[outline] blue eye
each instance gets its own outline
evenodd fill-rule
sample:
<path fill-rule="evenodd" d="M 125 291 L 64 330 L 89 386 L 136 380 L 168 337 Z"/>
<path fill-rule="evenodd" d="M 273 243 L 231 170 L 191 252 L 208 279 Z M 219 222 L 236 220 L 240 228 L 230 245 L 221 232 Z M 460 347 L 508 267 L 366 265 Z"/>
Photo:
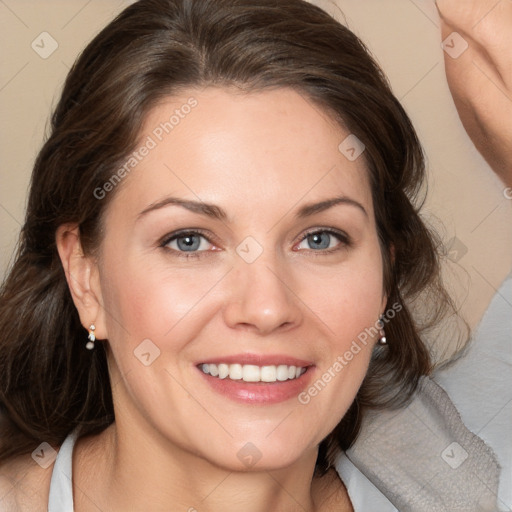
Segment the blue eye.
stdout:
<path fill-rule="evenodd" d="M 184 233 L 176 234 L 166 240 L 163 244 L 163 246 L 176 251 L 183 252 L 198 252 L 208 250 L 212 244 L 201 234 L 194 232 L 188 232 Z"/>
<path fill-rule="evenodd" d="M 334 249 L 341 245 L 348 245 L 347 237 L 332 231 L 326 230 L 321 230 L 306 234 L 300 243 L 297 247 L 299 249 L 308 249 L 318 251 Z"/>

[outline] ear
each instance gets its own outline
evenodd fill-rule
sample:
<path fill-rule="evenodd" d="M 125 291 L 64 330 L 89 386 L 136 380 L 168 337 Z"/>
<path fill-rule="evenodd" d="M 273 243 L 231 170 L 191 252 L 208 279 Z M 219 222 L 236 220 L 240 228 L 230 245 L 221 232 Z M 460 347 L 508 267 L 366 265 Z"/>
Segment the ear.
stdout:
<path fill-rule="evenodd" d="M 95 334 L 97 339 L 107 339 L 108 335 L 106 330 L 105 315 L 101 291 L 98 265 L 95 257 L 85 255 L 82 248 L 78 226 L 74 224 L 65 224 L 58 227 L 56 234 L 56 244 L 72 298 L 79 315 L 82 324 L 87 330 L 92 323 L 96 326 Z"/>

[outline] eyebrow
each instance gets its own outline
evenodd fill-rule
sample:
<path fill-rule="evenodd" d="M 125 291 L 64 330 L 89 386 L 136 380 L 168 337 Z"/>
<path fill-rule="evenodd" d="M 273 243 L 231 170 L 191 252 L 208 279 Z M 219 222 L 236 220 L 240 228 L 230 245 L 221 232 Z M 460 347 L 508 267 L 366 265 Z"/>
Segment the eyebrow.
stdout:
<path fill-rule="evenodd" d="M 228 217 L 225 211 L 218 206 L 200 201 L 188 200 L 181 199 L 174 197 L 169 197 L 152 204 L 139 213 L 137 220 L 150 212 L 161 209 L 168 206 L 173 205 L 182 207 L 192 212 L 220 220 L 225 221 Z M 297 217 L 301 218 L 308 217 L 326 210 L 338 205 L 347 205 L 356 207 L 368 218 L 368 213 L 362 204 L 355 200 L 345 196 L 341 196 L 322 201 L 320 202 L 302 206 L 297 213 Z"/>
<path fill-rule="evenodd" d="M 364 213 L 365 216 L 368 217 L 368 213 L 364 207 L 361 203 L 355 200 L 345 196 L 340 196 L 334 198 L 315 203 L 301 207 L 297 215 L 300 219 L 301 218 L 307 217 L 324 211 L 335 206 L 340 205 L 346 205 L 353 206 L 357 208 Z"/>
<path fill-rule="evenodd" d="M 167 198 L 152 204 L 139 213 L 137 220 L 150 212 L 163 208 L 170 205 L 175 205 L 180 206 L 192 212 L 214 218 L 220 220 L 225 220 L 227 216 L 226 212 L 221 208 L 215 205 L 206 203 L 201 201 L 187 200 L 171 197 L 167 197 Z"/>

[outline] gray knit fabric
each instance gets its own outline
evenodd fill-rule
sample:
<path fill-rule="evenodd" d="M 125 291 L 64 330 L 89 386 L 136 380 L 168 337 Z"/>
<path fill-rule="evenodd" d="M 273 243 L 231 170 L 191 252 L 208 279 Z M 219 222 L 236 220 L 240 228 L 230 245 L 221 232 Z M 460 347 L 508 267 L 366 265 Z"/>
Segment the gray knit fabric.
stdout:
<path fill-rule="evenodd" d="M 401 512 L 494 512 L 498 510 L 497 499 L 499 476 L 499 467 L 493 452 L 480 438 L 469 431 L 461 421 L 460 415 L 444 390 L 429 378 L 423 377 L 419 389 L 409 406 L 397 411 L 385 411 L 373 412 L 365 417 L 361 434 L 354 445 L 347 452 L 348 458 L 387 498 Z"/>

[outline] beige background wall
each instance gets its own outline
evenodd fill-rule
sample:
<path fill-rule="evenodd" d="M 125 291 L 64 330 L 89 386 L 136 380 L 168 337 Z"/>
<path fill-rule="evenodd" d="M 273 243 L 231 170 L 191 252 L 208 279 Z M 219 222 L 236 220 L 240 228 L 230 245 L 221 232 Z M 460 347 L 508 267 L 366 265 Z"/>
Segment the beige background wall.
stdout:
<path fill-rule="evenodd" d="M 451 286 L 472 326 L 479 321 L 492 296 L 512 267 L 512 200 L 506 198 L 505 187 L 494 175 L 473 146 L 459 121 L 446 84 L 437 15 L 433 0 L 339 0 L 337 4 L 321 2 L 328 10 L 339 17 L 341 10 L 349 27 L 365 41 L 388 75 L 395 93 L 410 114 L 425 147 L 429 169 L 429 196 L 425 214 L 437 217 L 436 224 L 446 242 L 452 242 L 451 259 L 446 266 Z M 0 183 L 0 276 L 6 271 L 22 221 L 31 166 L 43 139 L 50 111 L 56 100 L 66 74 L 80 50 L 114 15 L 131 2 L 116 0 L 0 0 L 0 37 L 2 52 L 0 70 L 1 152 Z"/>

